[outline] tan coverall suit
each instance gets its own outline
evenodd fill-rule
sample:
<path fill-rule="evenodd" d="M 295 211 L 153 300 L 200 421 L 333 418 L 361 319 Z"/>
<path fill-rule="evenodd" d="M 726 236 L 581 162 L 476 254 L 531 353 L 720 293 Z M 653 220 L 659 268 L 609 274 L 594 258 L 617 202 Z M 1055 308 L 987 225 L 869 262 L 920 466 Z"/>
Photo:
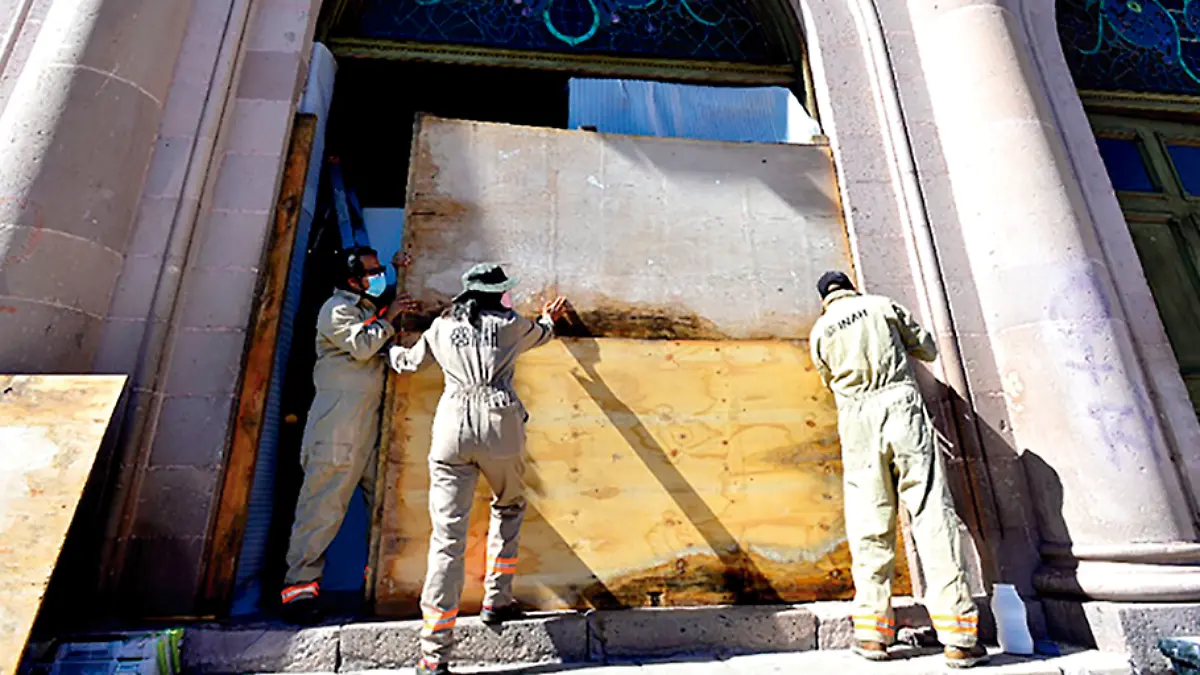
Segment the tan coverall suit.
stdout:
<path fill-rule="evenodd" d="M 375 487 L 381 404 L 387 364 L 380 351 L 394 334 L 393 325 L 376 315 L 376 307 L 368 300 L 348 291 L 337 290 L 319 311 L 316 342 L 317 359 L 313 376 L 316 391 L 306 424 L 300 458 L 304 473 L 286 559 L 288 568 L 283 599 L 285 603 L 308 591 L 297 586 L 310 586 L 314 591 L 323 571 L 326 550 L 342 524 L 356 485 L 363 487 L 369 513 Z"/>
<path fill-rule="evenodd" d="M 514 365 L 519 354 L 547 343 L 554 336 L 552 324 L 544 319 L 534 322 L 511 312 L 484 311 L 480 313 L 481 330 L 464 321 L 439 317 L 412 348 L 392 347 L 389 356 L 392 367 L 399 372 L 416 372 L 436 360 L 444 372 L 445 387 L 434 417 L 429 458 L 430 477 L 429 506 L 432 528 L 426 580 L 421 599 L 424 623 L 421 642 L 423 657 L 436 664 L 449 662 L 464 577 L 464 561 L 470 512 L 478 476 L 482 472 L 493 492 L 488 547 L 488 569 L 485 581 L 484 608 L 501 608 L 513 602 L 512 589 L 518 558 L 518 537 L 526 506 L 523 482 L 526 409 L 513 391 Z"/>
<path fill-rule="evenodd" d="M 812 358 L 824 383 L 834 392 L 838 408 L 844 475 L 845 524 L 852 555 L 852 574 L 856 589 L 854 620 L 856 639 L 890 645 L 896 640 L 890 597 L 895 560 L 897 497 L 911 515 L 912 531 L 928 585 L 925 601 L 942 644 L 966 649 L 976 644 L 978 617 L 966 580 L 960 545 L 960 521 L 954 510 L 934 432 L 907 355 L 933 362 L 937 354 L 931 335 L 915 322 L 907 310 L 887 298 L 840 289 L 826 296 L 822 314 L 809 335 Z"/>

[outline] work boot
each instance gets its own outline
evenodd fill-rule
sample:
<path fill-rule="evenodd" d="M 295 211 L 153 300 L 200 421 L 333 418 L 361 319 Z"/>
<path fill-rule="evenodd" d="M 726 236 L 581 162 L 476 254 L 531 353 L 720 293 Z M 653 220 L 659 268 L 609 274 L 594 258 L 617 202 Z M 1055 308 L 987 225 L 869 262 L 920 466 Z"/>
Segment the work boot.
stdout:
<path fill-rule="evenodd" d="M 886 647 L 883 643 L 872 641 L 857 640 L 851 648 L 852 653 L 871 661 L 884 661 L 889 659 L 889 655 Z"/>
<path fill-rule="evenodd" d="M 416 670 L 416 675 L 455 675 L 449 668 L 449 664 L 445 663 L 436 664 L 426 659 L 422 659 L 419 664 Z"/>
<path fill-rule="evenodd" d="M 525 615 L 516 602 L 497 608 L 492 608 L 484 607 L 481 612 L 480 617 L 481 622 L 490 626 L 497 626 L 510 621 L 515 621 L 523 619 Z"/>
<path fill-rule="evenodd" d="M 957 647 L 947 646 L 944 649 L 944 655 L 947 666 L 952 668 L 963 669 L 986 663 L 990 660 L 990 656 L 984 646 L 978 643 L 967 649 Z"/>
<path fill-rule="evenodd" d="M 281 591 L 282 617 L 290 623 L 304 625 L 311 625 L 321 621 L 322 613 L 318 603 L 319 593 L 319 582 L 315 581 L 308 583 L 289 586 Z"/>

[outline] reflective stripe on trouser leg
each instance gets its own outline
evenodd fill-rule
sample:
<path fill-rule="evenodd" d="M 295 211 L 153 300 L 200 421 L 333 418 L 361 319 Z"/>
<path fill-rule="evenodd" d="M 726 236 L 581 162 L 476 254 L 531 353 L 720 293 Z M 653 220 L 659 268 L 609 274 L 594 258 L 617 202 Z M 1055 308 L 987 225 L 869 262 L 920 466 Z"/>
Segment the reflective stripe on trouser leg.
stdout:
<path fill-rule="evenodd" d="M 890 458 L 875 419 L 865 402 L 852 401 L 839 411 L 839 431 L 841 438 L 844 479 L 845 528 L 852 557 L 852 575 L 856 589 L 853 613 L 856 639 L 890 645 L 896 639 L 890 600 L 895 561 L 896 531 L 896 498 L 893 487 Z"/>
<path fill-rule="evenodd" d="M 302 584 L 298 584 L 286 587 L 281 592 L 281 604 L 286 605 L 304 599 L 315 599 L 319 597 L 319 582 L 315 581 Z"/>
<path fill-rule="evenodd" d="M 945 477 L 944 465 L 938 452 L 932 425 L 918 392 L 914 389 L 906 395 L 889 417 L 889 436 L 903 440 L 894 444 L 896 468 L 899 474 L 898 489 L 900 501 L 911 515 L 912 533 L 920 558 L 926 583 L 924 603 L 929 611 L 942 644 L 963 648 L 971 648 L 977 641 L 978 611 L 967 584 L 962 546 L 962 524 L 955 511 Z"/>
<path fill-rule="evenodd" d="M 430 663 L 449 663 L 453 644 L 453 630 L 464 582 L 464 556 L 466 548 L 470 511 L 478 475 L 477 467 L 467 464 L 452 464 L 431 460 L 429 464 L 430 475 L 429 508 L 432 527 L 426 579 L 421 598 L 421 606 L 425 620 L 421 635 L 422 654 Z"/>
<path fill-rule="evenodd" d="M 488 455 L 480 459 L 479 465 L 494 494 L 491 506 L 488 545 L 488 564 L 483 602 L 485 608 L 502 607 L 511 604 L 514 600 L 512 591 L 519 553 L 519 535 L 526 508 L 523 477 L 524 469 L 524 457 L 519 453 L 498 457 Z"/>

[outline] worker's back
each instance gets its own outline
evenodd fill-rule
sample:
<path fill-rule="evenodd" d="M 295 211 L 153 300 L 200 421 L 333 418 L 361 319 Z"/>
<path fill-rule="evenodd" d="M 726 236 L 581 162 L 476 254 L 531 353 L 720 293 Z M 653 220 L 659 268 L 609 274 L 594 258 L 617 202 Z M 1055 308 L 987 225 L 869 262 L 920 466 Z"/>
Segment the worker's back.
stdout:
<path fill-rule="evenodd" d="M 452 313 L 437 318 L 413 348 L 406 350 L 393 350 L 392 365 L 398 372 L 414 372 L 436 360 L 445 375 L 444 404 L 455 398 L 467 397 L 481 402 L 487 407 L 502 407 L 520 403 L 512 386 L 516 359 L 521 353 L 544 344 L 553 337 L 553 326 L 546 320 L 532 321 L 509 310 L 501 311 L 486 310 L 478 313 L 478 328 L 464 318 L 455 317 Z"/>
<path fill-rule="evenodd" d="M 825 310 L 810 332 L 810 347 L 813 360 L 823 380 L 839 399 L 857 397 L 897 384 L 914 382 L 914 375 L 907 358 L 907 353 L 928 362 L 937 357 L 932 337 L 916 323 L 905 309 L 886 297 L 859 293 L 848 290 L 836 290 L 825 299 Z"/>

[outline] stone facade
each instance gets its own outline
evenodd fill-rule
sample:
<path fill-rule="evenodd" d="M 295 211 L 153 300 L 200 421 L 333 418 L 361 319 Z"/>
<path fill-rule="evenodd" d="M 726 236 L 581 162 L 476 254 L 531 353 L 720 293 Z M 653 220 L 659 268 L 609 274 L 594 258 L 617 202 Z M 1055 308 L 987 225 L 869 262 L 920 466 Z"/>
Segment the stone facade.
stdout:
<path fill-rule="evenodd" d="M 904 301 L 937 331 L 944 356 L 925 377 L 937 415 L 957 432 L 972 485 L 957 496 L 973 512 L 986 575 L 1012 581 L 1023 591 L 1088 595 L 1096 600 L 1137 601 L 1138 590 L 1120 582 L 1128 568 L 1158 580 L 1165 562 L 1200 564 L 1195 502 L 1200 493 L 1200 430 L 1054 31 L 1053 3 L 1033 0 L 956 0 L 944 3 L 792 0 L 805 30 L 822 124 L 831 141 L 856 268 L 864 286 Z M 105 507 L 94 520 L 102 553 L 98 586 L 140 616 L 188 615 L 195 611 L 262 254 L 296 103 L 303 86 L 320 0 L 2 0 L 0 15 L 11 26 L 0 54 L 0 133 L 7 142 L 0 179 L 0 371 L 128 373 L 132 383 L 121 408 L 121 425 L 102 457 Z M 1183 579 L 1178 600 L 1200 601 L 1199 567 Z M 1139 495 L 1139 509 L 1113 498 L 1122 492 Z"/>

